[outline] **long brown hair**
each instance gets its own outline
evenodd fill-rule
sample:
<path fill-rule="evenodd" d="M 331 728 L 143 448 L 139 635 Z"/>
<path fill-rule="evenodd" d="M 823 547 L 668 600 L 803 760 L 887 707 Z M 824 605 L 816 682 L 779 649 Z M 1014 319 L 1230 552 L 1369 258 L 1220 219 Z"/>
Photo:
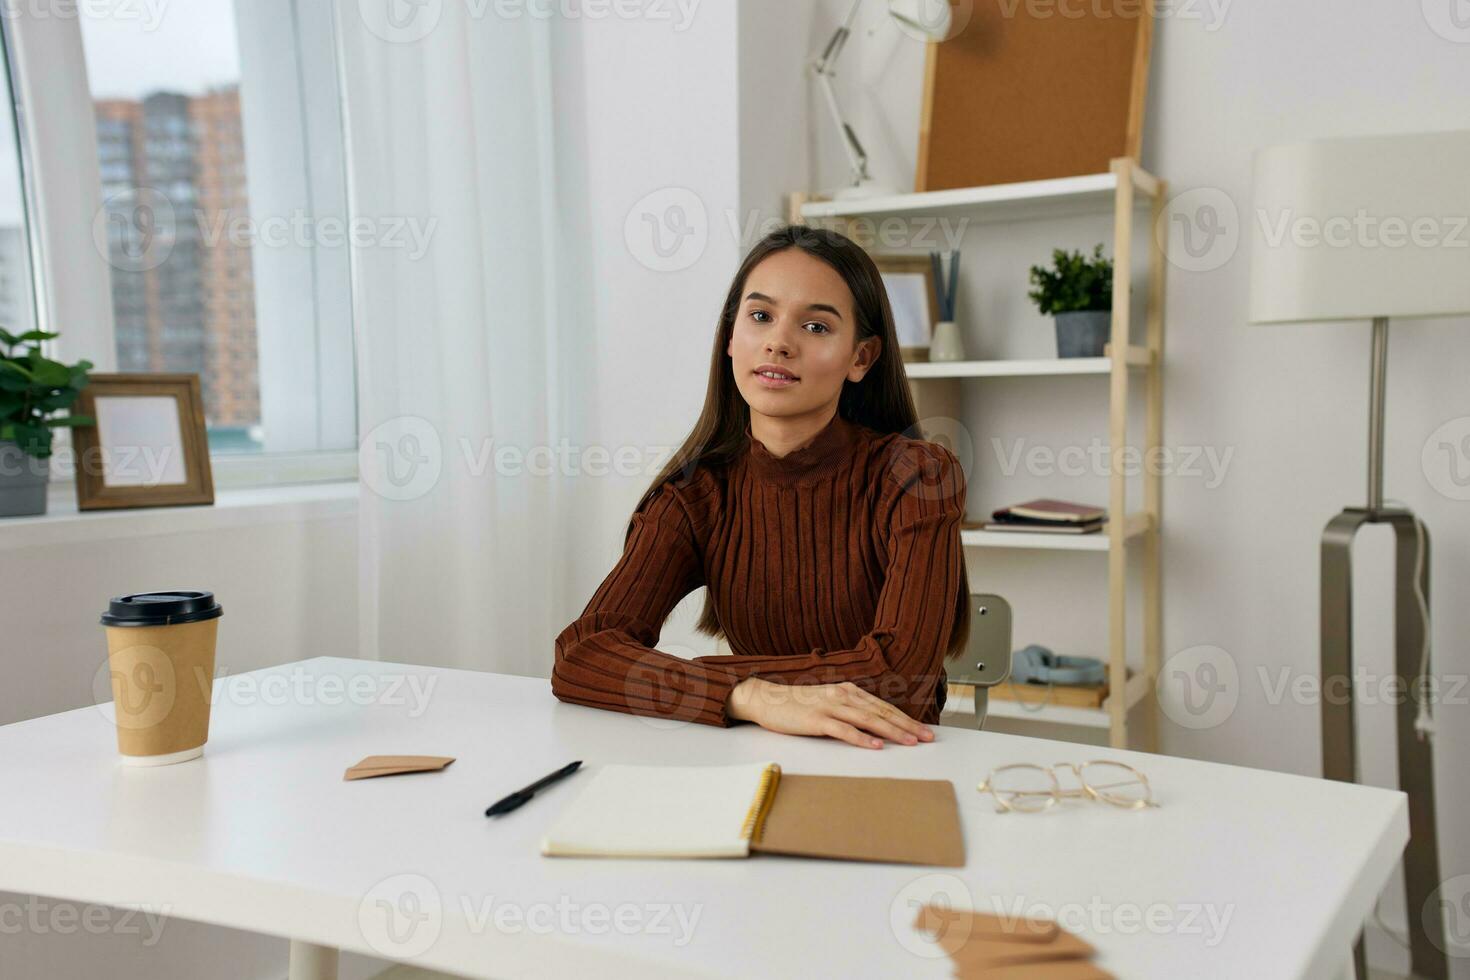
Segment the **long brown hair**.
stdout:
<path fill-rule="evenodd" d="M 736 383 L 727 349 L 749 272 L 767 256 L 792 247 L 826 263 L 842 277 L 853 296 L 858 341 L 877 336 L 882 342 L 877 359 L 860 382 L 845 382 L 839 398 L 838 413 L 844 419 L 882 433 L 900 433 L 913 438 L 922 438 L 914 403 L 901 361 L 892 310 L 879 270 L 862 247 L 837 231 L 790 224 L 767 234 L 750 250 L 733 277 L 715 334 L 705 404 L 689 435 L 642 496 L 635 512 L 642 509 L 665 482 L 678 477 L 687 480 L 699 465 L 722 466 L 734 460 L 745 450 L 749 408 Z M 970 622 L 968 576 L 962 559 L 961 583 L 947 655 L 953 655 L 967 644 Z M 711 597 L 707 592 L 697 631 L 717 638 L 724 634 Z M 633 530 L 631 520 L 624 540 Z"/>

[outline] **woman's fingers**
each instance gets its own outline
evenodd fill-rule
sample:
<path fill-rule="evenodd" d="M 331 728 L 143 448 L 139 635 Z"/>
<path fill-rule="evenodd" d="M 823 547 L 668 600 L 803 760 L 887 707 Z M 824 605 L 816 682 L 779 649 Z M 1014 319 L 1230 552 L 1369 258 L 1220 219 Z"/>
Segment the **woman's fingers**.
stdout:
<path fill-rule="evenodd" d="M 916 744 L 918 740 L 916 735 L 883 718 L 879 713 L 863 706 L 849 705 L 835 709 L 835 715 L 856 727 L 884 737 L 891 741 L 902 744 Z"/>
<path fill-rule="evenodd" d="M 872 710 L 885 720 L 911 733 L 919 740 L 932 740 L 933 732 L 926 726 L 892 705 L 855 684 L 848 682 L 843 685 L 854 702 Z"/>
<path fill-rule="evenodd" d="M 859 747 L 877 749 L 882 748 L 882 741 L 833 716 L 829 716 L 822 726 L 822 731 L 824 735 L 844 741 Z"/>

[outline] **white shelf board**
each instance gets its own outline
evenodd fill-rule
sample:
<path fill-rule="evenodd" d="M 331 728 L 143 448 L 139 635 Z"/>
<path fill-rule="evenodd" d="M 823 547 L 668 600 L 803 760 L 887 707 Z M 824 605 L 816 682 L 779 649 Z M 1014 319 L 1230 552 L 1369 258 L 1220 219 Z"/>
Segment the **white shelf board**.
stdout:
<path fill-rule="evenodd" d="M 961 529 L 962 544 L 967 547 L 981 547 L 1106 552 L 1110 547 L 1110 539 L 1106 530 L 1084 534 L 1074 534 L 992 531 L 977 529 Z"/>
<path fill-rule="evenodd" d="M 1004 377 L 1089 374 L 1094 375 L 1108 375 L 1112 370 L 1112 360 L 1107 357 L 1078 357 L 1074 358 L 1006 359 L 939 362 L 908 362 L 904 365 L 907 376 L 911 379 L 958 378 L 973 377 Z"/>
<path fill-rule="evenodd" d="M 1015 221 L 1035 218 L 1110 212 L 1113 207 L 1117 182 L 1115 174 L 1105 173 L 1035 181 L 894 195 L 871 198 L 805 202 L 800 209 L 804 219 L 897 216 L 931 216 L 949 212 L 982 222 Z"/>

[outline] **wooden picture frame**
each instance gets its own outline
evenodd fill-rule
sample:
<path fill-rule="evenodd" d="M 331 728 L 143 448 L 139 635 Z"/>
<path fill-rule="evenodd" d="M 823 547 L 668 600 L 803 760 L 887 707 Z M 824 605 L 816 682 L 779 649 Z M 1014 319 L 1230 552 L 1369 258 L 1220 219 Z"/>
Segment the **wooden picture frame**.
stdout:
<path fill-rule="evenodd" d="M 95 425 L 74 428 L 73 437 L 76 456 L 76 484 L 79 510 L 92 510 L 214 504 L 214 492 L 200 382 L 197 374 L 117 374 L 91 374 L 88 385 L 81 390 L 74 411 L 97 420 Z"/>
<path fill-rule="evenodd" d="M 929 349 L 938 314 L 932 263 L 928 254 L 872 254 L 872 258 L 882 277 L 893 312 L 901 359 L 905 362 L 927 362 Z M 921 317 L 923 322 L 913 322 Z"/>

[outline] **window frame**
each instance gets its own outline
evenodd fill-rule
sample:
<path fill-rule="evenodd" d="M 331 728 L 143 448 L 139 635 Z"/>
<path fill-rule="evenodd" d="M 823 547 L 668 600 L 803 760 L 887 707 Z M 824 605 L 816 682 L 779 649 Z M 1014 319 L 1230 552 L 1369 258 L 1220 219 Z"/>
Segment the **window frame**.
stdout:
<path fill-rule="evenodd" d="M 102 184 L 93 97 L 88 80 L 80 17 L 42 16 L 23 6 L 0 24 L 16 130 L 36 327 L 61 336 L 45 345 L 48 356 L 68 361 L 90 360 L 98 372 L 114 371 L 118 361 L 110 265 L 92 243 L 92 219 L 102 210 Z M 227 489 L 357 480 L 358 429 L 350 249 L 332 250 L 293 242 L 269 258 L 309 269 L 310 305 L 310 329 L 303 331 L 301 316 L 276 322 L 261 315 L 260 277 L 256 275 L 256 337 L 266 451 L 259 453 L 210 453 L 216 485 Z M 303 90 L 308 69 L 335 92 L 340 82 L 336 36 L 330 6 L 286 0 L 235 0 L 237 23 L 243 8 L 254 26 L 278 33 L 255 44 L 284 54 L 292 77 Z M 341 188 L 330 208 L 308 193 L 304 202 L 314 221 L 330 215 L 346 220 L 346 165 L 340 99 L 316 97 L 309 103 L 298 94 L 296 122 L 304 144 L 317 131 L 341 147 L 336 168 L 315 166 L 309 145 L 297 149 L 300 176 L 288 166 L 293 181 Z M 53 467 L 53 493 L 64 493 L 72 480 L 69 466 Z M 252 158 L 250 126 L 244 119 L 247 176 Z M 70 446 L 69 431 L 58 430 L 58 448 Z M 319 274 L 328 260 L 336 265 L 330 277 Z M 245 89 L 244 44 L 242 39 L 242 93 Z M 310 435 L 311 445 L 302 449 L 302 433 Z M 342 448 L 318 448 L 335 440 Z M 267 410 L 267 387 L 274 408 Z M 306 49 L 314 61 L 307 69 Z"/>

